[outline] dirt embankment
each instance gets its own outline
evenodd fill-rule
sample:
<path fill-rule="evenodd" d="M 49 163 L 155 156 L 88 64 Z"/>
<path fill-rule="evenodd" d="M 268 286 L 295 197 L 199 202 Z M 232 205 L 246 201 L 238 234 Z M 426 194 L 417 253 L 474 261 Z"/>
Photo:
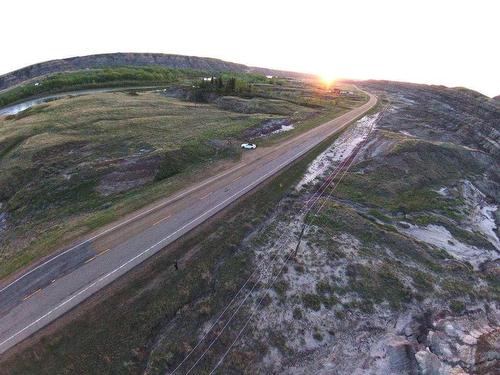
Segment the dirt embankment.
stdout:
<path fill-rule="evenodd" d="M 279 241 L 280 233 L 291 233 L 294 245 L 304 223 L 308 223 L 294 261 L 288 263 L 273 285 L 271 270 L 253 297 L 264 302 L 250 309 L 256 315 L 246 336 L 234 349 L 226 368 L 230 367 L 245 350 L 258 346 L 265 353 L 250 364 L 256 373 L 314 374 L 495 374 L 500 353 L 498 296 L 496 288 L 500 262 L 500 248 L 498 240 L 498 140 L 497 128 L 498 110 L 483 98 L 465 91 L 418 85 L 371 82 L 367 86 L 381 97 L 390 99 L 389 111 L 378 123 L 352 167 L 322 200 L 322 210 L 305 219 L 296 209 L 343 160 L 357 137 L 362 137 L 370 120 L 361 121 L 341 137 L 312 163 L 293 196 L 288 196 L 276 210 L 270 242 L 255 248 L 255 260 L 268 264 L 285 252 Z"/>

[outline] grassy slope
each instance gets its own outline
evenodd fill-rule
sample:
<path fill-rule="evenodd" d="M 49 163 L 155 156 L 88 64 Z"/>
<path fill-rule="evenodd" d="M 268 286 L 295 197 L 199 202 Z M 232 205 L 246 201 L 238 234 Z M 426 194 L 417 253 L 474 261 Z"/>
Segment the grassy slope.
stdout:
<path fill-rule="evenodd" d="M 340 185 L 337 194 L 340 198 L 349 200 L 370 207 L 372 216 L 387 222 L 393 221 L 387 215 L 425 226 L 432 223 L 443 225 L 464 242 L 488 248 L 492 246 L 480 235 L 473 233 L 466 234 L 458 229 L 454 223 L 461 220 L 464 214 L 462 206 L 463 202 L 461 198 L 445 198 L 436 192 L 440 187 L 458 183 L 462 179 L 476 179 L 486 172 L 488 165 L 480 158 L 474 156 L 475 152 L 457 145 L 406 138 L 392 132 L 386 132 L 382 135 L 388 140 L 397 140 L 392 149 L 381 162 L 371 159 L 356 166 L 355 172 L 365 170 L 363 174 L 353 173 L 346 176 L 344 183 Z M 404 180 L 399 176 L 405 176 Z"/>
<path fill-rule="evenodd" d="M 293 319 L 300 320 L 312 310 L 333 309 L 338 319 L 367 317 L 377 309 L 385 314 L 394 310 L 404 311 L 413 306 L 432 306 L 429 301 L 433 300 L 448 306 L 454 315 L 462 313 L 466 305 L 474 306 L 478 300 L 499 300 L 498 278 L 472 271 L 466 264 L 453 262 L 446 252 L 426 245 L 398 233 L 396 227 L 398 220 L 435 222 L 446 219 L 448 224 L 460 219 L 459 201 L 439 196 L 435 190 L 464 178 L 476 179 L 483 174 L 485 165 L 474 151 L 444 143 L 415 140 L 394 132 L 382 131 L 381 137 L 395 142 L 387 154 L 358 164 L 349 172 L 315 222 L 321 232 L 314 232 L 307 240 L 326 250 L 333 262 L 347 263 L 344 283 L 336 277 L 317 283 L 316 292 L 302 295 L 302 301 L 293 310 Z M 100 303 L 87 315 L 70 324 L 63 332 L 59 332 L 8 361 L 3 368 L 4 373 L 69 373 L 74 372 L 135 373 L 140 372 L 152 346 L 163 336 L 162 350 L 155 351 L 151 373 L 162 373 L 180 360 L 193 344 L 194 333 L 201 323 L 216 315 L 223 303 L 228 301 L 251 267 L 248 256 L 239 245 L 243 237 L 258 225 L 291 184 L 301 176 L 307 161 L 303 161 L 274 180 L 268 187 L 232 210 L 223 224 L 212 230 L 215 234 L 207 239 L 201 234 L 182 246 L 183 250 L 195 248 L 200 252 L 178 273 L 171 272 L 171 263 L 178 255 L 164 254 L 149 262 L 155 271 L 142 274 L 129 283 L 123 283 L 119 293 Z M 253 360 L 259 360 L 268 347 L 253 343 L 245 348 L 235 348 L 224 364 L 223 373 L 242 373 Z M 360 241 L 359 251 L 353 255 L 343 251 L 336 236 L 347 233 Z M 278 329 L 271 344 L 293 357 L 294 353 L 287 349 L 286 338 Z M 204 371 L 214 364 L 215 355 L 202 364 Z M 279 282 L 275 288 L 278 294 L 287 288 Z M 477 244 L 478 238 L 468 239 Z M 223 338 L 226 347 L 230 341 Z M 310 272 L 302 267 L 302 272 Z"/>
<path fill-rule="evenodd" d="M 439 296 L 450 303 L 457 297 L 469 301 L 482 298 L 498 300 L 498 283 L 490 276 L 471 272 L 472 266 L 462 263 L 445 261 L 453 259 L 446 251 L 427 247 L 398 233 L 396 226 L 402 220 L 425 226 L 432 223 L 445 226 L 457 239 L 465 243 L 487 249 L 494 248 L 481 234 L 461 229 L 461 221 L 463 217 L 463 201 L 456 197 L 443 197 L 436 192 L 440 187 L 456 184 L 465 178 L 473 181 L 482 177 L 489 166 L 488 161 L 479 152 L 448 143 L 431 142 L 381 130 L 378 135 L 381 140 L 395 142 L 383 157 L 374 157 L 357 164 L 345 177 L 336 190 L 334 202 L 328 202 L 320 216 L 311 219 L 327 236 L 311 235 L 311 241 L 328 250 L 335 260 L 348 257 L 331 238 L 347 232 L 361 243 L 360 253 L 347 272 L 350 282 L 346 285 L 335 285 L 337 297 L 349 292 L 357 294 L 359 300 L 347 308 L 358 308 L 365 312 L 371 312 L 374 304 L 387 301 L 392 308 L 399 309 L 413 300 L 420 301 L 427 297 Z"/>
<path fill-rule="evenodd" d="M 0 257 L 0 277 L 7 275 L 59 246 L 84 233 L 117 219 L 124 214 L 168 195 L 208 173 L 207 165 L 220 159 L 237 158 L 240 151 L 235 145 L 243 136 L 245 130 L 265 120 L 286 115 L 300 122 L 296 132 L 303 131 L 362 103 L 365 98 L 355 101 L 343 98 L 334 104 L 313 86 L 297 86 L 292 80 L 275 85 L 264 85 L 270 99 L 261 98 L 266 104 L 260 113 L 247 114 L 221 110 L 213 104 L 197 104 L 164 97 L 156 93 L 147 92 L 136 95 L 118 92 L 97 94 L 59 100 L 38 106 L 12 117 L 0 119 L 0 201 L 8 215 L 9 229 L 5 232 Z M 118 185 L 114 178 L 123 178 L 125 183 L 138 183 L 137 187 L 113 192 L 113 187 Z M 315 97 L 321 106 L 313 109 L 309 105 L 310 97 Z M 289 135 L 282 134 L 272 137 L 268 142 L 277 142 Z M 210 144 L 213 140 L 222 141 L 215 147 Z M 35 240 L 31 233 L 40 233 Z"/>
<path fill-rule="evenodd" d="M 240 202 L 224 214 L 224 219 L 205 226 L 202 231 L 192 237 L 177 244 L 171 252 L 164 252 L 156 256 L 126 279 L 121 279 L 111 297 L 105 292 L 90 305 L 90 311 L 48 337 L 43 338 L 39 343 L 4 362 L 0 374 L 22 374 L 35 372 L 39 374 L 68 373 L 91 373 L 132 374 L 141 373 L 149 352 L 162 333 L 168 332 L 169 341 L 164 349 L 151 358 L 153 374 L 160 373 L 181 360 L 193 342 L 202 322 L 215 315 L 232 297 L 252 269 L 250 254 L 240 243 L 246 236 L 261 227 L 265 219 L 283 196 L 302 176 L 309 162 L 332 141 L 325 142 L 303 158 L 268 182 L 266 186 Z M 244 354 L 240 353 L 230 370 L 240 374 L 246 365 L 246 360 L 257 355 L 260 348 L 256 347 Z M 179 272 L 174 272 L 172 265 L 174 260 L 192 252 L 196 253 L 183 264 Z M 214 365 L 218 356 L 210 352 L 198 370 L 205 371 Z M 213 348 L 220 353 L 224 347 L 219 343 Z"/>
<path fill-rule="evenodd" d="M 113 206 L 125 199 L 131 201 L 138 192 L 126 192 L 105 196 L 97 192 L 96 188 L 103 177 L 114 170 L 113 163 L 121 163 L 127 160 L 143 160 L 147 158 L 162 157 L 169 151 L 178 152 L 181 148 L 190 146 L 196 152 L 202 153 L 205 141 L 215 138 L 237 137 L 245 129 L 261 121 L 266 115 L 244 115 L 222 111 L 208 105 L 194 104 L 165 98 L 153 93 L 148 93 L 132 96 L 122 93 L 112 93 L 87 96 L 56 101 L 37 113 L 15 120 L 0 121 L 0 144 L 5 145 L 2 149 L 0 180 L 3 201 L 7 201 L 6 205 L 10 218 L 17 226 L 11 235 L 18 238 L 27 238 L 28 233 L 38 227 L 57 226 L 41 240 L 50 246 L 54 236 L 58 237 L 68 230 L 61 219 L 71 219 L 72 231 L 80 232 L 83 227 L 93 228 L 112 218 L 102 216 L 109 206 Z M 154 197 L 159 197 L 159 192 L 168 193 L 176 179 L 166 179 L 149 188 L 157 191 Z M 2 274 L 8 273 L 13 266 L 2 262 Z M 200 162 L 223 155 L 204 155 Z M 10 242 L 11 246 L 11 252 L 19 247 L 19 243 Z M 4 259 L 12 255 L 8 250 L 2 254 Z M 23 257 L 33 258 L 37 256 L 36 252 Z M 156 168 L 162 168 L 161 161 Z"/>
<path fill-rule="evenodd" d="M 321 92 L 321 88 L 315 85 L 311 86 L 306 83 L 302 82 L 293 81 L 291 85 L 285 87 L 277 85 L 261 85 L 260 90 L 264 96 L 268 95 L 296 104 L 307 105 L 313 108 L 325 108 L 323 112 L 312 118 L 305 120 L 300 119 L 293 124 L 297 127 L 292 130 L 285 133 L 281 133 L 268 137 L 262 141 L 266 145 L 271 145 L 284 140 L 319 125 L 343 114 L 356 107 L 360 106 L 368 101 L 368 96 L 351 85 L 345 84 L 341 84 L 342 89 L 351 90 L 357 94 L 351 97 L 342 97 L 333 99 L 329 98 L 328 94 L 319 95 L 317 91 Z M 381 105 L 380 103 L 368 113 L 373 113 Z M 297 97 L 296 92 L 302 92 L 301 96 Z M 259 86 L 255 89 L 259 93 Z"/>
<path fill-rule="evenodd" d="M 105 299 L 96 299 L 89 312 L 4 363 L 3 372 L 11 374 L 36 373 L 140 373 L 148 360 L 150 373 L 159 374 L 173 368 L 194 344 L 195 337 L 202 324 L 212 317 L 229 301 L 252 268 L 249 252 L 241 240 L 253 232 L 252 241 L 257 244 L 266 241 L 265 219 L 288 190 L 301 177 L 308 163 L 319 152 L 319 148 L 275 179 L 263 189 L 231 209 L 219 223 L 205 227 L 202 232 L 178 245 L 173 253 L 164 253 L 154 258 L 145 266 L 150 271 L 138 270 L 130 280 L 122 280 L 116 293 Z M 489 298 L 490 288 L 495 288 L 494 280 L 484 279 L 490 286 L 485 285 L 463 265 L 446 262 L 449 257 L 445 252 L 436 251 L 397 233 L 391 226 L 399 213 L 390 211 L 400 189 L 405 190 L 406 178 L 400 173 L 382 175 L 375 193 L 385 194 L 387 200 L 375 200 L 369 215 L 352 208 L 350 204 L 329 202 L 314 222 L 327 236 L 316 233 L 307 239 L 326 250 L 333 262 L 349 261 L 346 271 L 348 283 L 344 284 L 335 278 L 318 282 L 315 293 L 300 295 L 294 310 L 294 319 L 301 320 L 305 314 L 325 308 L 334 310 L 338 319 L 344 319 L 348 313 L 370 314 L 381 303 L 387 309 L 404 311 L 412 303 L 421 303 L 424 298 L 437 297 L 450 302 L 450 308 L 457 312 L 462 311 L 464 305 L 461 301 Z M 359 171 L 372 167 L 374 160 L 357 165 L 340 187 L 336 196 L 364 206 L 364 195 L 372 194 L 373 187 L 366 181 L 356 186 L 356 178 L 375 178 L 378 169 L 360 176 Z M 234 349 L 224 364 L 223 373 L 241 373 L 249 369 L 249 364 L 263 356 L 268 347 L 255 341 L 252 345 Z M 428 148 L 425 143 L 404 147 L 394 147 L 393 156 L 403 157 L 413 167 L 407 172 L 416 178 L 427 174 L 414 160 L 421 154 L 431 160 L 447 152 L 446 145 Z M 360 250 L 354 259 L 343 253 L 333 236 L 348 233 L 360 241 Z M 208 371 L 231 340 L 225 334 L 197 369 L 201 373 Z M 455 158 L 450 158 L 443 164 L 443 170 L 422 185 L 431 186 L 449 182 L 454 173 L 452 166 Z M 191 251 L 197 252 L 181 268 L 181 272 L 174 272 L 172 265 L 174 260 Z M 274 346 L 293 356 L 278 331 L 271 334 Z M 429 210 L 427 206 L 417 202 L 409 205 L 407 215 Z M 274 286 L 278 295 L 288 287 L 281 281 Z M 236 332 L 244 316 L 239 316 L 230 332 Z M 433 200 L 433 210 L 448 206 Z M 373 212 L 380 218 L 387 220 L 387 224 L 375 222 Z M 389 156 L 384 163 L 391 164 Z"/>

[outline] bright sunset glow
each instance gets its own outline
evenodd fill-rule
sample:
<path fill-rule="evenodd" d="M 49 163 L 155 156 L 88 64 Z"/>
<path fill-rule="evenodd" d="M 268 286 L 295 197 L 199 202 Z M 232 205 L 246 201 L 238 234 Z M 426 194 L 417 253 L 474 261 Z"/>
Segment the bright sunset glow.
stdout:
<path fill-rule="evenodd" d="M 0 6 L 3 14 L 0 31 L 3 36 L 0 74 L 41 61 L 88 54 L 115 52 L 157 52 L 214 57 L 255 66 L 298 71 L 318 74 L 327 79 L 334 77 L 395 80 L 469 87 L 491 96 L 500 95 L 500 50 L 496 47 L 498 43 L 498 16 L 500 12 L 500 2 L 484 0 L 471 1 L 447 0 L 398 1 L 394 0 L 366 1 L 269 1 L 257 0 L 240 4 L 246 11 L 237 13 L 235 3 L 229 0 L 168 2 L 104 1 L 69 2 L 60 0 L 38 1 L 24 1 L 21 6 L 18 1 L 6 0 Z M 43 14 L 53 14 L 53 20 L 39 15 Z M 39 30 L 39 34 L 33 36 L 33 30 Z"/>
<path fill-rule="evenodd" d="M 335 74 L 329 73 L 323 73 L 318 75 L 320 81 L 328 87 L 333 85 L 338 78 Z"/>

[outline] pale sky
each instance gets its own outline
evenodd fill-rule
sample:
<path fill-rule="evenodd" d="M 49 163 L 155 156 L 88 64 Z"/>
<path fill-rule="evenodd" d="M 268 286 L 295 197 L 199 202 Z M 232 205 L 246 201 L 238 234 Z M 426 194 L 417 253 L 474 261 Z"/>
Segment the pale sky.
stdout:
<path fill-rule="evenodd" d="M 249 65 L 305 72 L 335 77 L 365 79 L 384 79 L 469 87 L 490 96 L 500 95 L 500 1 L 494 0 L 428 0 L 408 1 L 403 0 L 283 1 L 194 0 L 162 1 L 143 0 L 125 1 L 96 0 L 76 1 L 53 1 L 2 0 L 0 4 L 0 33 L 2 40 L 2 51 L 0 61 L 0 74 L 31 64 L 47 60 L 82 55 L 113 52 L 155 52 L 214 57 Z"/>

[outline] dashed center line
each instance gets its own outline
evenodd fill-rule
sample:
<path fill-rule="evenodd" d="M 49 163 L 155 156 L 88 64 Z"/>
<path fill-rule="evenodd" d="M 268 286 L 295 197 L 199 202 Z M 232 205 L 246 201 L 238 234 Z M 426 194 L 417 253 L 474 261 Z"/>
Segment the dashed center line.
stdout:
<path fill-rule="evenodd" d="M 159 220 L 154 223 L 153 222 L 153 226 L 154 226 L 167 219 L 171 217 L 171 215 L 169 215 Z"/>
<path fill-rule="evenodd" d="M 95 259 L 96 257 L 104 255 L 106 253 L 112 249 L 109 248 L 97 254 L 97 255 L 90 258 L 85 261 L 84 264 L 88 263 Z M 34 294 L 41 290 L 41 288 L 34 293 L 30 295 L 23 300 L 25 300 L 29 298 Z M 54 279 L 52 280 L 51 280 L 50 284 L 53 284 L 58 279 Z"/>
<path fill-rule="evenodd" d="M 23 298 L 23 301 L 25 301 L 32 297 L 33 296 L 41 291 L 43 289 L 39 289 L 29 295 Z"/>
<path fill-rule="evenodd" d="M 206 198 L 212 194 L 213 194 L 213 192 L 209 192 L 209 193 L 201 197 L 200 196 L 200 200 L 202 200 Z"/>
<path fill-rule="evenodd" d="M 107 249 L 98 254 L 97 256 L 101 256 L 108 252 L 109 250 L 110 252 L 110 248 Z"/>
<path fill-rule="evenodd" d="M 238 180 L 243 176 L 239 176 L 235 178 L 231 181 L 233 182 Z"/>
<path fill-rule="evenodd" d="M 26 332 L 38 323 L 42 322 L 48 317 L 72 302 L 81 298 L 87 298 L 85 294 L 92 290 L 92 288 L 102 288 L 99 284 L 107 285 L 113 280 L 112 275 L 126 272 L 134 266 L 134 262 L 138 262 L 143 257 L 149 257 L 148 253 L 156 253 L 161 245 L 174 236 L 187 230 L 197 222 L 210 216 L 213 212 L 217 212 L 221 207 L 225 207 L 226 203 L 247 192 L 258 184 L 271 176 L 292 160 L 295 160 L 311 149 L 306 147 L 291 158 L 286 160 L 265 173 L 237 192 L 231 195 L 183 225 L 156 243 L 143 250 L 117 267 L 100 277 L 70 296 L 29 324 L 20 329 L 9 337 L 0 342 L 0 352 L 3 352 L 2 347 L 24 332 Z M 85 241 L 78 245 L 61 253 L 57 256 L 34 268 L 30 271 L 1 289 L 0 292 L 11 286 L 22 278 L 56 258 L 70 251 L 83 243 L 87 243 L 96 238 L 123 224 L 123 223 L 132 221 L 134 218 L 143 216 L 147 212 L 151 212 L 153 208 L 136 216 Z M 199 199 L 204 199 L 214 192 L 210 192 Z M 90 262 L 96 258 L 97 255 L 84 262 L 86 263 Z M 26 299 L 41 291 L 40 289 L 25 298 Z M 339 120 L 352 112 L 343 115 L 335 120 Z M 183 193 L 178 196 L 188 195 Z M 201 185 L 196 186 L 197 190 Z M 188 192 L 196 190 L 194 188 Z"/>

